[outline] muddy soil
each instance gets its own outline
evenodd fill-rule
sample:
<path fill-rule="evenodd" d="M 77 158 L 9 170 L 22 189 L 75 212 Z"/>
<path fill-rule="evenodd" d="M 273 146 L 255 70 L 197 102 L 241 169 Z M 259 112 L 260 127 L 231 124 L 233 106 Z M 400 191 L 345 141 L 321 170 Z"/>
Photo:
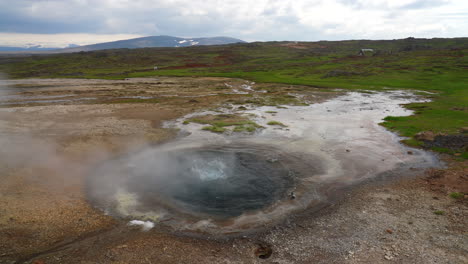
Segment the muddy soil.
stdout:
<path fill-rule="evenodd" d="M 339 199 L 318 210 L 310 210 L 291 218 L 274 228 L 253 235 L 228 239 L 197 238 L 173 233 L 158 226 L 144 233 L 139 226 L 129 227 L 126 221 L 117 220 L 94 208 L 86 201 L 85 182 L 88 172 L 105 159 L 151 144 L 159 144 L 177 136 L 177 131 L 161 127 L 162 122 L 175 119 L 198 110 L 215 109 L 228 103 L 250 100 L 254 92 L 267 92 L 283 96 L 274 90 L 282 85 L 259 85 L 236 79 L 210 78 L 159 78 L 155 79 L 133 79 L 120 81 L 86 80 L 16 80 L 2 83 L 2 103 L 0 113 L 1 154 L 0 169 L 0 263 L 388 263 L 468 263 L 467 214 L 467 197 L 452 198 L 448 195 L 454 192 L 468 193 L 467 163 L 447 160 L 448 168 L 412 172 L 419 177 L 401 175 L 392 181 L 376 179 L 347 192 Z M 287 86 L 284 93 L 301 93 L 311 102 L 319 102 L 335 96 L 337 92 L 297 86 Z"/>

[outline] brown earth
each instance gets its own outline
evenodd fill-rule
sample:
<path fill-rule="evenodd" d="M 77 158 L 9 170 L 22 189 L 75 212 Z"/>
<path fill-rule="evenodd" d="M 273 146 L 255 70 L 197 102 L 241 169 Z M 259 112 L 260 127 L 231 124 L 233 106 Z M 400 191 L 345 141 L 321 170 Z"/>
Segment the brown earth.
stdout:
<path fill-rule="evenodd" d="M 173 119 L 194 111 L 222 106 L 224 102 L 248 100 L 253 95 L 227 94 L 224 82 L 237 87 L 244 84 L 243 80 L 212 78 L 159 78 L 155 79 L 134 79 L 122 81 L 82 80 L 24 80 L 8 84 L 21 93 L 33 95 L 55 95 L 72 94 L 76 101 L 55 103 L 21 103 L 0 109 L 1 156 L 0 165 L 0 263 L 388 263 L 468 263 L 467 211 L 467 196 L 456 199 L 449 196 L 452 192 L 468 193 L 468 168 L 466 162 L 447 160 L 448 169 L 435 169 L 418 173 L 420 177 L 407 177 L 400 175 L 398 179 L 369 182 L 346 193 L 343 197 L 318 211 L 307 211 L 270 230 L 245 237 L 226 239 L 195 238 L 172 233 L 158 226 L 147 232 L 115 219 L 90 206 L 86 199 L 85 187 L 87 171 L 103 160 L 149 144 L 157 144 L 175 137 L 176 131 L 160 127 L 163 121 Z M 311 93 L 313 88 L 292 86 L 287 88 L 287 92 Z M 335 95 L 314 89 L 315 100 L 320 101 Z M 150 94 L 152 99 L 119 98 L 117 97 Z M 257 85 L 255 89 L 273 89 L 271 85 Z M 88 97 L 98 97 L 98 101 L 79 100 Z"/>

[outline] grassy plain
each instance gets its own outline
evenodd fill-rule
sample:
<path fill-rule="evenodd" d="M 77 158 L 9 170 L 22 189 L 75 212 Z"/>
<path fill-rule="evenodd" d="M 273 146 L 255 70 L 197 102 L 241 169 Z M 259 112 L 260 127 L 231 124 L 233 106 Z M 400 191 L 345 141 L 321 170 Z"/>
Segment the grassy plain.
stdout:
<path fill-rule="evenodd" d="M 420 39 L 409 38 L 399 40 L 373 41 L 365 40 L 343 41 L 250 43 L 216 46 L 197 46 L 185 48 L 162 48 L 124 49 L 62 54 L 22 56 L 0 56 L 0 71 L 6 73 L 11 78 L 27 78 L 31 77 L 48 78 L 82 78 L 121 79 L 131 77 L 177 76 L 204 76 L 241 78 L 257 82 L 270 83 L 297 84 L 328 89 L 332 88 L 378 90 L 385 89 L 413 89 L 428 92 L 424 94 L 432 99 L 432 102 L 409 104 L 408 108 L 415 110 L 416 114 L 409 117 L 387 117 L 383 125 L 405 136 L 412 137 L 419 132 L 428 130 L 438 133 L 456 134 L 463 127 L 468 127 L 468 38 L 440 39 Z M 370 48 L 375 50 L 374 54 L 363 56 L 357 55 L 361 48 Z M 421 145 L 417 140 L 411 139 L 406 142 L 413 145 Z M 158 66 L 159 70 L 153 70 L 153 66 Z"/>

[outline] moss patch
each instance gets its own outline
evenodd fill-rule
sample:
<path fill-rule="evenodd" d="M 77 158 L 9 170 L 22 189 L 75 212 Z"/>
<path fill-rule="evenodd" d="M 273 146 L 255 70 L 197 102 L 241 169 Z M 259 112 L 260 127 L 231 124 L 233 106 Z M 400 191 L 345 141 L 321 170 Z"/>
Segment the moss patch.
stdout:
<path fill-rule="evenodd" d="M 287 127 L 286 125 L 278 121 L 270 121 L 266 124 L 272 126 L 276 126 Z"/>
<path fill-rule="evenodd" d="M 459 192 L 453 192 L 449 194 L 450 197 L 456 199 L 460 199 L 464 197 L 464 194 Z"/>
<path fill-rule="evenodd" d="M 243 116 L 228 114 L 222 114 L 218 115 L 208 115 L 191 118 L 184 121 L 184 123 L 194 122 L 195 123 L 204 124 L 209 125 L 202 128 L 204 130 L 210 131 L 216 133 L 223 133 L 227 131 L 240 132 L 254 132 L 258 129 L 263 128 L 263 127 Z"/>
<path fill-rule="evenodd" d="M 445 213 L 445 211 L 439 210 L 435 211 L 434 210 L 434 214 L 439 215 L 444 215 Z"/>

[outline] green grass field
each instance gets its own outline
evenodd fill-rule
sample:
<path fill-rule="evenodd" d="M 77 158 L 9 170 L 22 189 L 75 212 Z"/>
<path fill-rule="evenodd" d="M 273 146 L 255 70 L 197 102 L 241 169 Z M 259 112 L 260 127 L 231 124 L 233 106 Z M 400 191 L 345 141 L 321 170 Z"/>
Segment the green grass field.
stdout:
<path fill-rule="evenodd" d="M 432 102 L 406 105 L 409 108 L 415 110 L 416 114 L 408 117 L 389 117 L 385 119 L 384 126 L 405 136 L 412 137 L 419 132 L 428 130 L 451 134 L 458 133 L 459 129 L 468 125 L 468 38 L 444 39 L 419 39 L 410 38 L 399 40 L 377 41 L 360 40 L 348 41 L 293 42 L 274 42 L 237 44 L 218 46 L 198 46 L 183 48 L 165 48 L 125 49 L 50 55 L 12 56 L 0 56 L 0 72 L 4 72 L 11 78 L 86 78 L 119 79 L 131 77 L 176 76 L 208 76 L 241 78 L 257 82 L 296 84 L 325 88 L 366 89 L 377 90 L 385 88 L 412 89 L 431 92 Z M 357 56 L 360 48 L 372 48 L 376 53 L 366 56 Z M 413 145 L 421 144 L 413 139 L 406 142 Z M 153 66 L 158 66 L 160 70 L 154 71 Z"/>

